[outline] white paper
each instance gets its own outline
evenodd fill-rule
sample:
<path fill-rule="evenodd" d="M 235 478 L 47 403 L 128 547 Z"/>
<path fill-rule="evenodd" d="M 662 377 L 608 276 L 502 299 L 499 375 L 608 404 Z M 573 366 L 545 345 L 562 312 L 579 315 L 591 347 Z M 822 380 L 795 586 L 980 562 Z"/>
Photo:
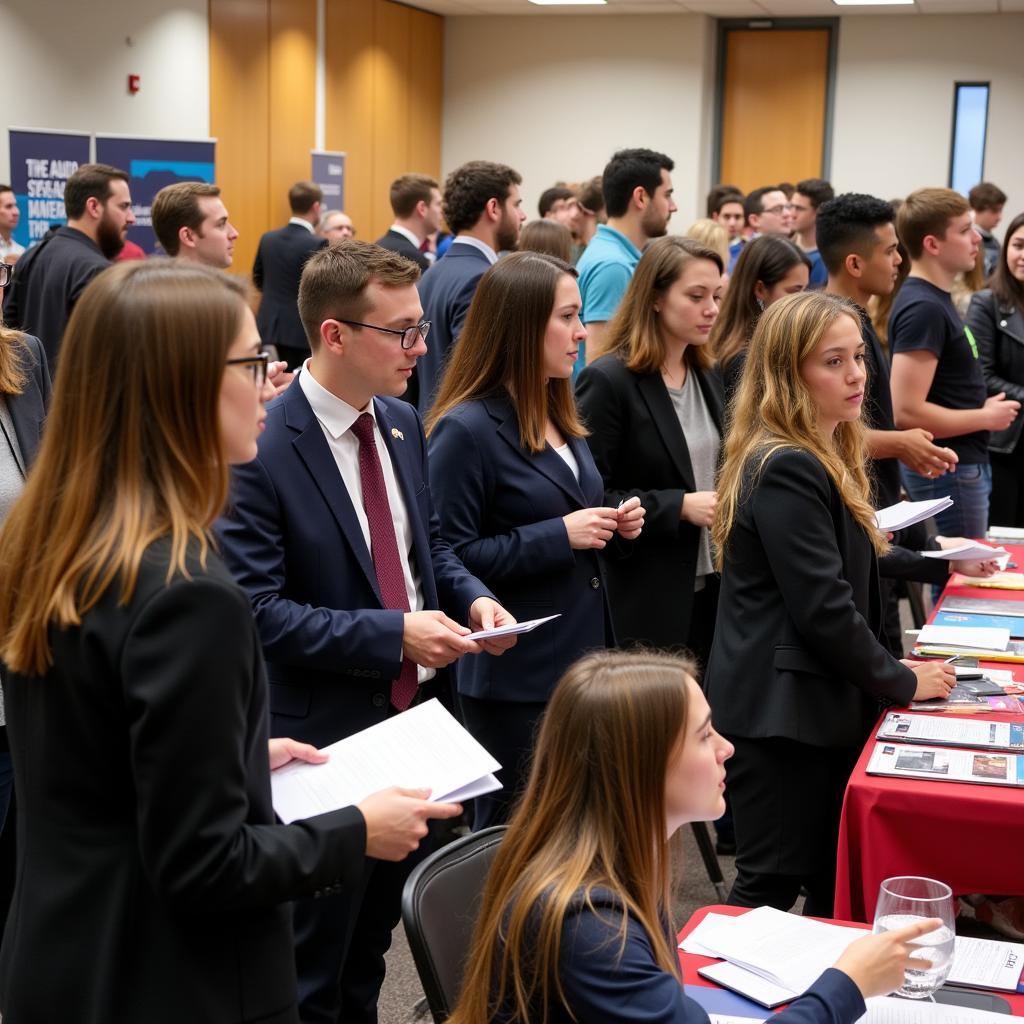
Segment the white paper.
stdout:
<path fill-rule="evenodd" d="M 431 788 L 430 800 L 442 802 L 459 793 L 465 794 L 472 783 L 488 788 L 474 790 L 475 796 L 501 787 L 491 773 L 502 767 L 435 698 L 324 748 L 330 759 L 322 766 L 294 761 L 271 773 L 273 807 L 279 818 L 286 823 L 349 806 L 386 787 Z"/>
<path fill-rule="evenodd" d="M 789 1002 L 801 995 L 765 979 L 744 968 L 724 960 L 717 964 L 700 968 L 699 972 L 702 977 L 750 999 L 767 1008 L 775 1007 L 781 1003 Z"/>
<path fill-rule="evenodd" d="M 948 1004 L 891 997 L 874 997 L 866 1000 L 867 1013 L 859 1019 L 858 1024 L 1004 1024 L 1013 1019 L 1003 1014 Z"/>
<path fill-rule="evenodd" d="M 1010 631 L 1004 628 L 986 627 L 946 626 L 927 624 L 919 632 L 918 643 L 924 645 L 937 645 L 975 650 L 984 650 L 1004 652 L 1008 649 L 1010 640 Z"/>
<path fill-rule="evenodd" d="M 996 539 L 1013 542 L 1024 542 L 1024 529 L 1015 527 L 1003 526 L 990 526 L 987 532 L 988 539 Z"/>
<path fill-rule="evenodd" d="M 894 532 L 930 518 L 954 504 L 952 498 L 946 497 L 916 502 L 902 501 L 886 508 L 876 511 L 875 516 L 877 527 L 883 532 Z"/>
<path fill-rule="evenodd" d="M 679 945 L 684 952 L 709 957 L 720 957 L 715 949 L 704 944 L 702 936 L 706 936 L 713 932 L 718 924 L 733 920 L 733 916 L 712 913 L 708 913 L 702 920 Z"/>
<path fill-rule="evenodd" d="M 1009 553 L 1004 547 L 994 547 L 976 542 L 969 541 L 956 547 L 921 552 L 922 557 L 944 560 L 987 560 L 1009 558 Z"/>
<path fill-rule="evenodd" d="M 1020 752 L 1022 748 L 1022 726 L 1012 723 L 889 712 L 880 727 L 877 735 L 879 739 L 1008 751 Z"/>
<path fill-rule="evenodd" d="M 711 1013 L 708 1015 L 712 1024 L 763 1024 L 764 1018 L 751 1018 Z"/>
<path fill-rule="evenodd" d="M 962 750 L 946 747 L 930 747 L 878 741 L 865 770 L 869 774 L 952 782 L 963 782 L 1007 786 L 1024 786 L 1024 755 Z"/>
<path fill-rule="evenodd" d="M 1016 993 L 1024 965 L 1024 944 L 998 940 L 987 940 L 970 937 L 958 936 L 955 940 L 954 960 L 947 983 Z"/>
<path fill-rule="evenodd" d="M 560 617 L 561 613 L 550 616 L 486 630 L 482 630 L 465 635 L 465 639 L 474 641 L 531 632 L 539 626 Z"/>

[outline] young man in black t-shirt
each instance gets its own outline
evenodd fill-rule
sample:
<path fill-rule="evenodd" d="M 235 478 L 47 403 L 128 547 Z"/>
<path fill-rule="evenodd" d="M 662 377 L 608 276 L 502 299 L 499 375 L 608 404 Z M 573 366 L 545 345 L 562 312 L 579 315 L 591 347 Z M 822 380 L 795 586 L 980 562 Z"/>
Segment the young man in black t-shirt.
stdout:
<path fill-rule="evenodd" d="M 895 422 L 899 428 L 921 427 L 955 451 L 959 461 L 954 473 L 940 479 L 929 469 L 923 475 L 904 467 L 902 480 L 914 501 L 949 495 L 955 503 L 936 518 L 940 534 L 982 538 L 988 526 L 988 506 L 991 478 L 987 446 L 989 432 L 1005 429 L 1018 414 L 1020 402 L 1006 400 L 1004 393 L 988 396 L 975 340 L 962 323 L 949 295 L 956 273 L 969 271 L 974 265 L 981 238 L 973 227 L 967 200 L 950 189 L 925 188 L 910 194 L 898 212 L 897 230 L 912 259 L 912 271 L 895 299 L 889 323 L 889 337 L 892 354 L 891 392 Z"/>

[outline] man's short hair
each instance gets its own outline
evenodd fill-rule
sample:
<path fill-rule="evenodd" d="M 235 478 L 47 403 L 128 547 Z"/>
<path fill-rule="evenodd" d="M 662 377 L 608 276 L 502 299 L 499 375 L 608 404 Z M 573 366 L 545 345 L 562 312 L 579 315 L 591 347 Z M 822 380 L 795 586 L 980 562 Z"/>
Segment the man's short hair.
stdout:
<path fill-rule="evenodd" d="M 897 213 L 897 231 L 912 260 L 920 259 L 923 253 L 924 239 L 930 235 L 943 240 L 951 220 L 968 212 L 969 208 L 967 200 L 959 193 L 947 188 L 921 188 L 908 195 Z"/>
<path fill-rule="evenodd" d="M 1007 195 L 995 185 L 989 182 L 982 182 L 972 187 L 968 195 L 970 208 L 977 212 L 1001 209 L 1007 201 Z"/>
<path fill-rule="evenodd" d="M 293 215 L 303 215 L 309 213 L 315 203 L 323 201 L 323 190 L 316 184 L 309 181 L 301 181 L 296 183 L 289 189 L 288 198 L 290 209 Z"/>
<path fill-rule="evenodd" d="M 538 202 L 538 209 L 540 217 L 544 218 L 558 200 L 562 200 L 575 199 L 575 193 L 570 189 L 564 186 L 554 186 L 547 189 L 542 192 Z"/>
<path fill-rule="evenodd" d="M 781 191 L 778 185 L 770 185 L 757 188 L 747 194 L 743 201 L 745 218 L 748 225 L 751 215 L 759 215 L 764 212 L 764 196 L 770 192 Z"/>
<path fill-rule="evenodd" d="M 320 327 L 324 320 L 331 318 L 360 321 L 364 318 L 369 305 L 366 295 L 367 286 L 374 280 L 391 287 L 415 284 L 421 275 L 417 264 L 391 251 L 370 243 L 353 239 L 345 239 L 314 252 L 307 260 L 302 272 L 298 295 L 298 309 L 303 326 L 312 349 L 316 351 L 320 343 Z"/>
<path fill-rule="evenodd" d="M 816 240 L 820 256 L 830 274 L 838 273 L 842 268 L 847 255 L 854 254 L 867 258 L 877 243 L 876 229 L 895 222 L 895 211 L 891 203 L 867 194 L 846 193 L 823 203 L 818 209 L 816 221 Z"/>
<path fill-rule="evenodd" d="M 506 165 L 485 161 L 470 161 L 450 173 L 445 183 L 443 209 L 446 221 L 452 233 L 456 235 L 473 227 L 481 217 L 489 200 L 493 198 L 503 205 L 509 196 L 511 187 L 520 185 L 522 180 L 518 172 Z"/>
<path fill-rule="evenodd" d="M 438 183 L 427 175 L 411 173 L 401 176 L 392 183 L 390 189 L 390 201 L 393 213 L 396 218 L 404 219 L 413 215 L 417 205 L 420 201 L 430 204 L 432 191 L 439 188 Z"/>
<path fill-rule="evenodd" d="M 661 183 L 661 170 L 671 172 L 674 168 L 674 161 L 665 154 L 643 148 L 636 148 L 617 151 L 603 170 L 602 186 L 607 217 L 621 217 L 627 212 L 633 192 L 639 185 L 649 196 L 653 196 Z"/>
<path fill-rule="evenodd" d="M 13 192 L 12 186 L 7 184 L 0 184 L 0 194 L 8 191 Z"/>
<path fill-rule="evenodd" d="M 834 189 L 828 181 L 820 178 L 812 178 L 799 181 L 795 187 L 795 192 L 807 197 L 813 209 L 818 209 L 822 204 L 831 200 L 835 197 Z"/>
<path fill-rule="evenodd" d="M 88 199 L 95 198 L 105 204 L 112 194 L 111 184 L 112 180 L 123 180 L 126 184 L 130 181 L 127 172 L 106 164 L 84 164 L 67 179 L 64 192 L 64 203 L 67 218 L 73 220 L 81 218 L 85 213 Z"/>
<path fill-rule="evenodd" d="M 742 205 L 744 201 L 744 196 L 742 192 L 737 186 L 726 184 L 717 184 L 709 191 L 706 206 L 707 217 L 711 218 L 720 213 L 723 206 L 731 202 L 736 202 Z"/>
<path fill-rule="evenodd" d="M 194 231 L 198 230 L 204 218 L 199 202 L 203 197 L 216 198 L 222 193 L 219 187 L 210 183 L 189 181 L 170 184 L 159 190 L 153 200 L 151 212 L 153 230 L 160 244 L 169 257 L 177 256 L 180 249 L 180 229 L 185 226 Z"/>
<path fill-rule="evenodd" d="M 601 213 L 605 208 L 602 181 L 602 177 L 597 175 L 582 184 L 576 192 L 577 205 L 587 214 L 594 215 Z"/>

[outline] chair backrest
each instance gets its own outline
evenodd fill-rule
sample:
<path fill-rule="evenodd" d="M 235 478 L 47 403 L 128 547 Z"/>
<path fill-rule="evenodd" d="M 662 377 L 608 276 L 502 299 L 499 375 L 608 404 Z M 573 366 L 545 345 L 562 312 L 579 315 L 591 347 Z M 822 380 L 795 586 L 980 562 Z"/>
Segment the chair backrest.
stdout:
<path fill-rule="evenodd" d="M 402 901 L 402 915 L 411 952 L 434 1020 L 439 1023 L 447 1020 L 456 1001 L 487 874 L 505 830 L 505 826 L 496 826 L 464 837 L 435 852 L 416 867 L 405 883 Z"/>

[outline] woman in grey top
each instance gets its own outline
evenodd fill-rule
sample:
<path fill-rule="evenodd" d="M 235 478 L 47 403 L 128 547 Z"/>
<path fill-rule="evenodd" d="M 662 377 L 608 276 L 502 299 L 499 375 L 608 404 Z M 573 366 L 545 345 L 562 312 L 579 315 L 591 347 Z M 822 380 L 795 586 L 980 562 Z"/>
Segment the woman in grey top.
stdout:
<path fill-rule="evenodd" d="M 684 646 L 705 663 L 713 635 L 719 580 L 713 571 L 708 530 L 715 508 L 714 480 L 721 442 L 723 409 L 722 386 L 707 345 L 721 299 L 723 266 L 718 253 L 688 238 L 663 237 L 647 246 L 609 330 L 609 351 L 579 374 L 577 400 L 590 434 L 588 441 L 604 482 L 607 506 L 638 494 L 646 511 L 645 530 L 625 559 L 608 558 L 608 594 L 618 642 L 670 647 Z"/>

